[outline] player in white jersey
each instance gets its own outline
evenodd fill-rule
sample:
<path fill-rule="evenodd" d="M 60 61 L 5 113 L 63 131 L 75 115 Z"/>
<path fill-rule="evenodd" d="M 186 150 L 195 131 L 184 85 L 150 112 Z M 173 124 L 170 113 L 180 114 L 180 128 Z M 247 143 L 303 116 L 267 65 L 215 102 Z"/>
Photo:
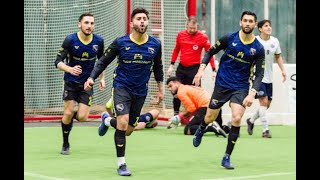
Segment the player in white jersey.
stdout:
<path fill-rule="evenodd" d="M 265 51 L 265 64 L 264 75 L 259 92 L 256 94 L 255 98 L 259 100 L 260 105 L 258 109 L 253 113 L 252 117 L 247 119 L 248 128 L 247 130 L 249 135 L 253 134 L 254 121 L 260 117 L 263 126 L 263 130 L 262 137 L 266 138 L 270 138 L 272 137 L 269 131 L 269 123 L 266 114 L 267 109 L 269 108 L 272 100 L 272 91 L 273 85 L 272 87 L 273 77 L 273 63 L 275 59 L 281 71 L 283 82 L 286 80 L 286 73 L 283 64 L 283 60 L 281 54 L 281 50 L 279 41 L 275 36 L 271 36 L 272 32 L 271 20 L 263 20 L 258 22 L 258 29 L 260 34 L 256 37 L 259 41 L 264 47 Z"/>

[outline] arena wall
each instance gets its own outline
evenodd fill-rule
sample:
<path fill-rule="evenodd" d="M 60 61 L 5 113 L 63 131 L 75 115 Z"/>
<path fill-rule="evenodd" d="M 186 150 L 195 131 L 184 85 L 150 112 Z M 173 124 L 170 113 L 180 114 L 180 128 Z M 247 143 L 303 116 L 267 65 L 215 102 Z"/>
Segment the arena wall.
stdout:
<path fill-rule="evenodd" d="M 287 72 L 287 80 L 284 82 L 282 82 L 282 77 L 277 63 L 274 63 L 273 68 L 274 72 L 273 77 L 274 78 L 273 85 L 273 100 L 270 107 L 267 111 L 267 116 L 271 125 L 296 125 L 296 64 L 284 64 L 285 68 Z M 202 87 L 212 93 L 214 86 L 214 82 L 212 79 L 212 72 L 210 67 L 207 66 L 205 76 L 202 81 Z M 246 125 L 246 119 L 250 117 L 254 111 L 258 108 L 259 104 L 258 100 L 255 100 L 253 105 L 247 109 L 242 119 L 242 124 Z M 229 107 L 228 103 L 222 107 L 223 114 L 223 119 L 224 123 L 228 122 L 231 118 L 231 111 Z M 259 118 L 256 122 L 257 126 L 261 124 Z"/>

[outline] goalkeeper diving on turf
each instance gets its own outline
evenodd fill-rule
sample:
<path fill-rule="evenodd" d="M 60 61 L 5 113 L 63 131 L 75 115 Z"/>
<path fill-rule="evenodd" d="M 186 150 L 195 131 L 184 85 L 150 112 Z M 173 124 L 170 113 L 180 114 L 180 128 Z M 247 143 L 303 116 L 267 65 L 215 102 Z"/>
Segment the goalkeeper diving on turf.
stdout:
<path fill-rule="evenodd" d="M 198 127 L 204 119 L 206 112 L 210 99 L 210 94 L 202 88 L 196 86 L 190 85 L 186 85 L 182 84 L 179 78 L 172 76 L 167 79 L 167 86 L 172 95 L 180 99 L 185 106 L 185 110 L 174 116 L 168 120 L 169 122 L 167 127 L 168 129 L 175 128 L 181 123 L 186 124 L 184 131 L 184 135 L 194 135 Z M 222 135 L 223 137 L 227 137 L 227 133 L 229 133 L 229 126 L 225 125 L 222 125 L 222 118 L 215 120 L 210 126 L 206 128 L 205 132 L 213 132 L 217 135 Z"/>

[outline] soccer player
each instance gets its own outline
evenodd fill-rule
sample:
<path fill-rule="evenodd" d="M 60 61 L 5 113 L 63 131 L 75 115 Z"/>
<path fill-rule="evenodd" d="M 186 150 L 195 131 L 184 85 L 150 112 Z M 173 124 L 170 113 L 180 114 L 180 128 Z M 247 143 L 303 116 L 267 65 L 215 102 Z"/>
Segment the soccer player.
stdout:
<path fill-rule="evenodd" d="M 185 135 L 194 135 L 199 126 L 204 119 L 206 112 L 210 99 L 210 94 L 202 88 L 196 86 L 190 85 L 186 85 L 182 84 L 180 78 L 173 76 L 168 78 L 166 83 L 168 88 L 172 95 L 179 99 L 183 103 L 185 107 L 185 111 L 181 112 L 177 115 L 176 115 L 169 119 L 169 124 L 168 128 L 177 127 L 180 122 L 186 118 L 191 114 L 194 116 L 186 126 L 185 125 L 184 132 Z M 203 132 L 214 132 L 219 135 L 226 137 L 225 131 L 221 128 L 219 124 L 215 124 L 214 126 L 208 126 Z M 221 124 L 223 119 L 220 119 Z"/>
<path fill-rule="evenodd" d="M 145 113 L 140 115 L 138 121 L 137 125 L 138 126 L 134 127 L 135 132 L 136 130 L 140 130 L 146 128 L 153 128 L 157 126 L 158 124 L 158 122 L 156 120 L 158 117 L 160 113 L 161 112 L 157 109 L 153 109 Z M 102 121 L 100 126 L 99 127 L 98 132 L 101 137 L 102 136 L 105 134 L 100 134 L 102 132 L 101 128 L 105 128 L 106 118 L 108 117 L 112 117 L 108 119 L 110 121 L 106 123 L 108 124 L 112 124 L 115 129 L 116 127 L 116 120 L 114 117 L 114 113 L 113 108 L 114 110 L 113 103 L 113 99 L 112 96 L 106 104 L 106 111 L 102 113 L 101 117 L 102 116 L 104 120 L 105 121 Z M 110 122 L 113 121 L 115 122 Z"/>
<path fill-rule="evenodd" d="M 281 54 L 281 50 L 279 41 L 275 36 L 271 36 L 272 32 L 271 20 L 262 20 L 258 22 L 258 28 L 260 35 L 255 36 L 264 47 L 265 51 L 265 65 L 264 76 L 260 88 L 255 97 L 259 102 L 260 106 L 256 110 L 251 117 L 246 120 L 247 124 L 248 124 L 247 129 L 248 134 L 251 135 L 253 134 L 254 121 L 260 117 L 263 127 L 262 138 L 270 138 L 272 137 L 269 130 L 269 123 L 266 114 L 267 110 L 270 106 L 272 100 L 273 88 L 273 63 L 275 59 L 281 71 L 282 81 L 285 82 L 286 78 L 286 73 L 284 68 L 283 61 Z"/>
<path fill-rule="evenodd" d="M 180 61 L 178 66 L 176 70 L 176 76 L 180 79 L 182 84 L 188 85 L 192 85 L 193 79 L 197 72 L 199 68 L 201 60 L 201 55 L 204 48 L 206 52 L 210 47 L 210 42 L 208 38 L 205 34 L 198 30 L 198 24 L 196 16 L 190 16 L 187 21 L 186 25 L 186 29 L 179 32 L 176 37 L 176 43 L 172 53 L 171 63 L 167 71 L 167 76 L 171 76 L 175 62 L 180 52 Z M 174 115 L 178 114 L 180 110 L 181 102 L 179 99 L 174 97 L 173 99 Z M 213 72 L 213 79 L 216 75 L 216 70 L 213 56 L 210 60 L 210 62 Z"/>
<path fill-rule="evenodd" d="M 227 169 L 234 169 L 234 167 L 230 161 L 230 157 L 239 135 L 240 130 L 241 120 L 246 108 L 251 106 L 257 91 L 259 90 L 264 71 L 265 52 L 262 44 L 257 39 L 253 33 L 253 31 L 257 24 L 257 17 L 255 13 L 250 11 L 244 11 L 241 16 L 240 21 L 241 30 L 229 33 L 221 38 L 207 51 L 202 60 L 201 65 L 194 79 L 195 85 L 199 85 L 206 66 L 212 56 L 221 50 L 225 50 L 221 57 L 214 87 L 209 106 L 207 109 L 204 121 L 200 125 L 195 134 L 193 140 L 193 144 L 196 148 L 200 145 L 204 131 L 207 125 L 216 119 L 221 107 L 230 100 L 229 105 L 231 109 L 232 117 L 231 121 L 232 125 L 228 137 L 228 141 L 225 153 L 222 160 L 221 165 Z M 251 76 L 255 65 L 255 79 L 251 86 L 250 82 Z"/>
<path fill-rule="evenodd" d="M 63 138 L 63 143 L 61 153 L 63 155 L 70 155 L 70 150 L 69 135 L 73 125 L 73 118 L 81 122 L 87 120 L 89 113 L 89 108 L 92 102 L 93 88 L 86 92 L 84 89 L 84 84 L 91 72 L 97 59 L 102 56 L 104 48 L 104 41 L 102 37 L 93 33 L 95 23 L 93 14 L 85 13 L 79 16 L 78 26 L 80 30 L 67 36 L 64 40 L 56 56 L 55 65 L 59 70 L 64 71 L 64 89 L 63 93 L 64 111 L 61 123 Z M 101 73 L 99 86 L 100 90 L 104 90 L 105 84 L 104 73 Z M 74 113 L 75 100 L 78 104 L 78 111 Z"/>
<path fill-rule="evenodd" d="M 134 131 L 141 130 L 145 128 L 155 128 L 158 124 L 158 122 L 156 120 L 158 117 L 160 113 L 161 112 L 157 109 L 152 109 L 146 113 L 140 115 L 139 117 L 137 126 L 134 129 Z"/>
<path fill-rule="evenodd" d="M 147 34 L 146 31 L 148 27 L 149 17 L 149 12 L 145 9 L 140 7 L 133 10 L 131 14 L 131 19 L 130 26 L 132 30 L 131 34 L 116 38 L 112 43 L 105 51 L 103 55 L 97 62 L 90 76 L 85 83 L 85 89 L 91 89 L 94 81 L 113 60 L 117 57 L 117 65 L 113 82 L 113 99 L 117 121 L 114 137 L 115 144 L 118 163 L 118 169 L 117 171 L 120 176 L 130 176 L 131 173 L 127 166 L 125 159 L 126 137 L 130 135 L 134 131 L 134 127 L 137 126 L 138 120 L 148 92 L 148 82 L 153 71 L 155 80 L 157 81 L 158 91 L 155 101 L 159 104 L 163 99 L 163 65 L 161 57 L 161 41 Z M 100 134 L 105 134 L 110 126 L 105 126 L 101 130 Z M 102 116 L 102 121 L 104 121 L 104 116 Z"/>

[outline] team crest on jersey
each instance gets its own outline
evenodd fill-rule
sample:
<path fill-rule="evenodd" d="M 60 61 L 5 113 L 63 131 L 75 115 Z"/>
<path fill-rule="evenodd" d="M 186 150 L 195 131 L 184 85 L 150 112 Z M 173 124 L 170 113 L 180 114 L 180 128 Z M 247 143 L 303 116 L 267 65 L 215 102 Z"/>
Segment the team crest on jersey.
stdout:
<path fill-rule="evenodd" d="M 198 48 L 197 44 L 196 46 L 195 44 L 193 47 L 193 50 L 197 50 Z"/>
<path fill-rule="evenodd" d="M 93 45 L 93 49 L 96 53 L 98 50 L 98 45 Z"/>
<path fill-rule="evenodd" d="M 135 54 L 134 57 L 134 59 L 142 59 L 142 55 L 140 54 Z"/>
<path fill-rule="evenodd" d="M 152 54 L 154 54 L 154 48 L 148 47 L 148 52 Z"/>
<path fill-rule="evenodd" d="M 117 104 L 116 107 L 117 111 L 121 111 L 120 112 L 124 110 L 124 105 L 122 104 Z"/>
<path fill-rule="evenodd" d="M 250 53 L 251 55 L 255 55 L 256 53 L 256 49 L 252 48 L 250 48 Z"/>
<path fill-rule="evenodd" d="M 89 56 L 88 52 L 84 52 L 83 51 L 82 56 L 84 59 L 85 57 L 88 58 Z"/>
<path fill-rule="evenodd" d="M 271 48 L 274 48 L 276 46 L 273 44 L 271 44 Z"/>

